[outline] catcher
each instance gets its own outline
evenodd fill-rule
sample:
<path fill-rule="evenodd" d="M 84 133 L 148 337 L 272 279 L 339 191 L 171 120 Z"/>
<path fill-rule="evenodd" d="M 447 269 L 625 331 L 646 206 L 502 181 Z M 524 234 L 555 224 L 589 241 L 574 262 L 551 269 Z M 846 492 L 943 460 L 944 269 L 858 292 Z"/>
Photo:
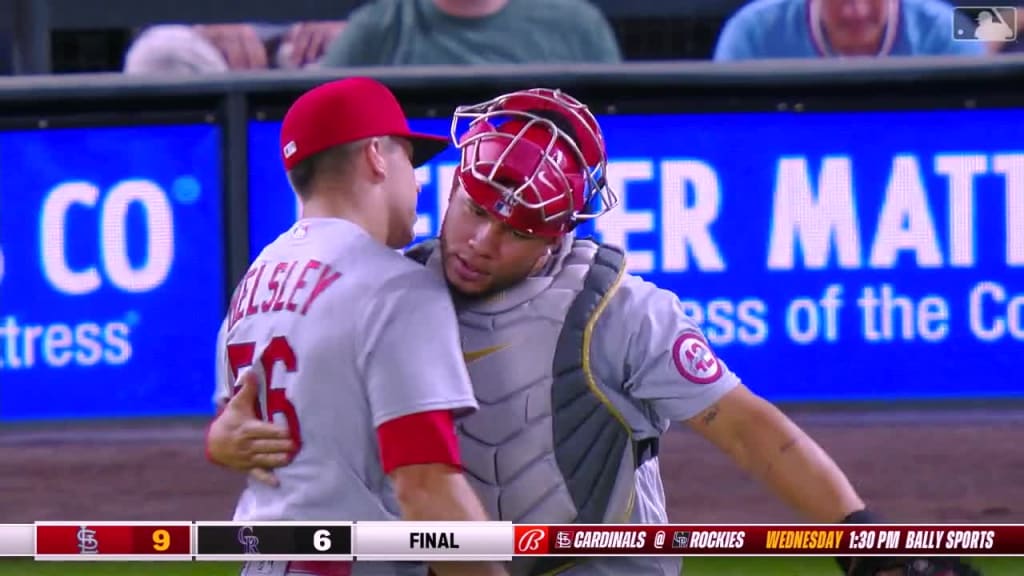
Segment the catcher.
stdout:
<path fill-rule="evenodd" d="M 676 295 L 626 272 L 622 249 L 574 237 L 576 225 L 610 211 L 618 203 L 606 180 L 607 156 L 600 126 L 587 107 L 561 91 L 538 89 L 517 92 L 456 110 L 451 133 L 461 154 L 440 239 L 415 246 L 406 254 L 446 279 L 455 301 L 463 348 L 480 411 L 457 420 L 462 466 L 491 518 L 518 523 L 668 523 L 658 459 L 659 439 L 673 421 L 682 422 L 715 445 L 810 521 L 860 523 L 877 521 L 836 463 L 780 410 L 748 389 L 713 351 L 698 326 L 684 312 Z M 207 449 L 213 461 L 240 470 L 278 466 L 285 460 L 279 450 L 260 450 L 261 440 L 287 434 L 268 423 L 252 422 L 251 409 L 235 399 L 210 426 Z M 518 558 L 508 567 L 515 576 L 556 573 L 568 576 L 679 575 L 681 559 L 669 557 Z M 956 559 L 839 558 L 842 572 L 854 576 L 964 576 L 978 573 Z"/>

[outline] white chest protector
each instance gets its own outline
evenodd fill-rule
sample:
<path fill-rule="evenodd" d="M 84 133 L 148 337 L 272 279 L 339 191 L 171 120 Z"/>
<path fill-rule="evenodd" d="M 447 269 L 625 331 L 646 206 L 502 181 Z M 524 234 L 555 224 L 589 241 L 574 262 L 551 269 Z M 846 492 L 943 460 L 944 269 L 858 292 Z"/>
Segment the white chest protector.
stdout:
<path fill-rule="evenodd" d="M 463 349 L 480 409 L 457 424 L 464 470 L 492 518 L 524 524 L 627 523 L 634 503 L 634 469 L 657 452 L 657 440 L 632 441 L 631 429 L 590 372 L 589 341 L 594 325 L 618 286 L 625 267 L 622 250 L 587 240 L 576 240 L 563 246 L 554 274 L 534 277 L 489 299 L 458 307 Z M 570 558 L 524 559 L 513 562 L 514 575 L 549 573 L 574 560 Z M 437 257 L 435 240 L 413 248 L 407 255 L 423 263 Z"/>

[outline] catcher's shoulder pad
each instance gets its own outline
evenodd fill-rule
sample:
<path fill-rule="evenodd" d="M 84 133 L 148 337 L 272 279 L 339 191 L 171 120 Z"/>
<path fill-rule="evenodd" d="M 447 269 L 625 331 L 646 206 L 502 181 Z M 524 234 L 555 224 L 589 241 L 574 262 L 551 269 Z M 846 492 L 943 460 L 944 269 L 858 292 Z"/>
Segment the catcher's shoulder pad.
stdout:
<path fill-rule="evenodd" d="M 405 252 L 405 256 L 421 264 L 426 264 L 427 261 L 439 245 L 439 240 L 435 238 L 423 241 L 408 248 Z"/>

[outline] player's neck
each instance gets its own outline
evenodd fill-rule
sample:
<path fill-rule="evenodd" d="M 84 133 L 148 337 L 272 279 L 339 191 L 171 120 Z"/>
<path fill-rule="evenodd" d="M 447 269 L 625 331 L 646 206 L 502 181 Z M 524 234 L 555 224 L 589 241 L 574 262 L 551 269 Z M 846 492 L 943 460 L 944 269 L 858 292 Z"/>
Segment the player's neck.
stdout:
<path fill-rule="evenodd" d="M 383 244 L 387 244 L 388 238 L 388 226 L 386 221 L 379 216 L 386 214 L 386 210 L 374 210 L 365 205 L 359 205 L 346 201 L 338 196 L 315 196 L 304 202 L 302 210 L 302 218 L 329 218 L 342 219 L 357 225 L 373 238 Z"/>

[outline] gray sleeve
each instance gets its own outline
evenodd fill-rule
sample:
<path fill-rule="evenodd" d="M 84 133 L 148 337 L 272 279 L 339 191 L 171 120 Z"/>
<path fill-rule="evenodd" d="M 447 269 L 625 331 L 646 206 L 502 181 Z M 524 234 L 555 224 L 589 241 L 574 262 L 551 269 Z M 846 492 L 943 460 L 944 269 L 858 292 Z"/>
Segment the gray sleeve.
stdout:
<path fill-rule="evenodd" d="M 351 14 L 342 30 L 328 46 L 320 63 L 322 67 L 350 67 L 388 65 L 392 64 L 384 35 L 393 27 L 395 15 L 384 2 L 376 1 L 360 7 Z"/>
<path fill-rule="evenodd" d="M 363 339 L 358 358 L 375 427 L 392 419 L 419 412 L 448 409 L 460 411 L 475 410 L 477 406 L 461 351 L 456 314 L 445 284 L 431 272 L 417 266 L 414 270 L 394 277 L 377 290 L 369 305 L 363 312 Z"/>
<path fill-rule="evenodd" d="M 588 10 L 578 15 L 584 47 L 581 60 L 602 63 L 621 63 L 623 58 L 618 40 L 610 24 L 602 12 L 594 6 L 587 4 Z"/>
<path fill-rule="evenodd" d="M 727 61 L 752 59 L 764 57 L 759 48 L 759 41 L 763 25 L 748 11 L 742 9 L 727 20 L 720 33 L 713 52 L 712 61 Z"/>
<path fill-rule="evenodd" d="M 683 421 L 691 418 L 712 405 L 739 383 L 739 379 L 713 351 L 699 327 L 684 312 L 676 295 L 632 275 L 627 275 L 596 324 L 591 342 L 591 354 L 595 376 L 606 385 L 620 390 L 631 399 L 650 408 L 656 418 L 671 421 Z"/>

